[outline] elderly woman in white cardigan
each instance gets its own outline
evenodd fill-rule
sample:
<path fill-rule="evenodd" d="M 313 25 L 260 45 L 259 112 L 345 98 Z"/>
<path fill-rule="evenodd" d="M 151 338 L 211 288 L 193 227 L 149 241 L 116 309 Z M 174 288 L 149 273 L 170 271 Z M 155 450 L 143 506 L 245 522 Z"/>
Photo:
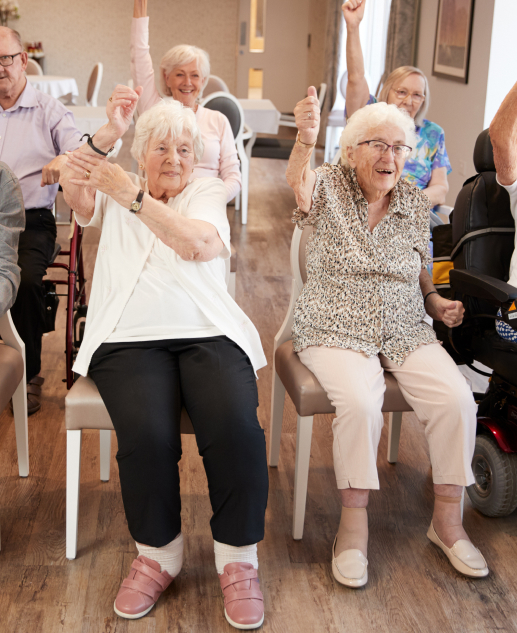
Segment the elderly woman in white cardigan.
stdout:
<path fill-rule="evenodd" d="M 129 126 L 139 94 L 119 85 L 108 103 L 109 122 L 86 145 L 69 157 L 69 167 L 61 180 L 65 195 L 82 226 L 94 226 L 101 230 L 85 336 L 73 370 L 93 378 L 107 407 L 118 437 L 118 460 L 123 500 L 129 528 L 139 553 L 115 600 L 115 612 L 128 619 L 143 617 L 181 569 L 183 552 L 178 464 L 181 456 L 180 413 L 183 405 L 191 418 L 208 479 L 216 564 L 224 596 L 226 619 L 237 629 L 257 628 L 263 622 L 263 601 L 258 582 L 257 542 L 263 538 L 268 486 L 264 433 L 255 414 L 258 403 L 255 371 L 266 364 L 257 330 L 226 291 L 224 259 L 230 256 L 230 233 L 226 213 L 226 189 L 219 178 L 192 178 L 193 167 L 203 154 L 203 144 L 193 112 L 176 101 L 162 102 L 144 113 L 137 122 L 132 153 L 145 167 L 147 180 L 128 174 L 102 156 Z"/>

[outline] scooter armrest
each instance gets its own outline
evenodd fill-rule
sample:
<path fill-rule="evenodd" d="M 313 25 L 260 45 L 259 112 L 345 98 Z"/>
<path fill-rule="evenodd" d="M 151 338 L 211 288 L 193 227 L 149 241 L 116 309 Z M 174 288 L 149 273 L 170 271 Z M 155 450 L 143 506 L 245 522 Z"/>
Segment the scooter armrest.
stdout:
<path fill-rule="evenodd" d="M 516 300 L 517 298 L 517 288 L 493 277 L 479 273 L 460 269 L 452 269 L 450 272 L 450 282 L 454 290 L 473 297 L 487 300 L 497 305 L 502 306 Z"/>

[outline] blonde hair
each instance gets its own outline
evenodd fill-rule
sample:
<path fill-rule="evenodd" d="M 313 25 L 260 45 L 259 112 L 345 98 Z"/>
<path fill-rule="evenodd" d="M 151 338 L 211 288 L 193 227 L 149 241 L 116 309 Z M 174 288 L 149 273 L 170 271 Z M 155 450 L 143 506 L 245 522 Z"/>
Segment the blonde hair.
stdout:
<path fill-rule="evenodd" d="M 415 132 L 415 124 L 412 118 L 404 111 L 400 109 L 394 104 L 388 104 L 384 102 L 379 102 L 362 107 L 358 110 L 349 118 L 340 139 L 341 157 L 341 164 L 348 169 L 350 168 L 347 153 L 348 148 L 355 148 L 362 142 L 369 140 L 370 131 L 382 125 L 388 125 L 400 128 L 405 133 L 405 143 L 415 149 L 417 139 Z"/>
<path fill-rule="evenodd" d="M 378 98 L 382 102 L 387 102 L 390 90 L 403 81 L 407 77 L 412 74 L 417 74 L 423 78 L 425 83 L 424 96 L 424 100 L 415 117 L 415 122 L 417 126 L 422 126 L 425 115 L 426 114 L 430 104 L 430 94 L 428 82 L 426 75 L 418 68 L 411 66 L 401 66 L 393 71 L 387 78 L 383 85 Z"/>
<path fill-rule="evenodd" d="M 210 61 L 208 53 L 202 49 L 195 46 L 187 45 L 177 45 L 169 50 L 163 57 L 160 63 L 160 86 L 163 94 L 167 96 L 172 96 L 171 90 L 167 83 L 167 78 L 174 69 L 196 61 L 198 66 L 199 71 L 203 79 L 203 83 L 202 90 L 206 87 L 210 74 Z"/>
<path fill-rule="evenodd" d="M 135 126 L 134 140 L 131 149 L 131 154 L 139 163 L 144 161 L 151 139 L 165 140 L 169 134 L 174 140 L 184 132 L 189 133 L 193 141 L 194 157 L 195 164 L 200 161 L 204 151 L 204 146 L 193 110 L 182 105 L 178 100 L 163 100 L 140 115 Z"/>

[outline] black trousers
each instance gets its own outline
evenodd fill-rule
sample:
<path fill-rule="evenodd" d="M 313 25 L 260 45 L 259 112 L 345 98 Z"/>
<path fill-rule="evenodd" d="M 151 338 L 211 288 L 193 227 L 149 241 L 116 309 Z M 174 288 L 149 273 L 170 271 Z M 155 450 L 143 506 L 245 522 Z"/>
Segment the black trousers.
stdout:
<path fill-rule="evenodd" d="M 257 419 L 258 394 L 254 372 L 248 357 L 240 348 L 225 336 L 207 338 L 102 344 L 93 355 L 89 373 L 97 386 L 112 420 L 118 438 L 118 461 L 123 501 L 130 533 L 137 542 L 155 547 L 165 546 L 181 532 L 181 507 L 178 463 L 181 457 L 180 416 L 182 405 L 186 408 L 194 428 L 198 447 L 206 472 L 213 515 L 210 522 L 214 540 L 234 546 L 250 545 L 263 539 L 268 490 L 268 478 L 264 432 Z"/>
<path fill-rule="evenodd" d="M 53 254 L 57 234 L 55 220 L 51 211 L 47 209 L 29 209 L 25 211 L 26 223 L 25 229 L 20 236 L 18 250 L 18 264 L 21 269 L 21 280 L 16 300 L 10 311 L 16 328 L 25 345 L 26 361 L 26 377 L 28 381 L 38 374 L 41 368 L 41 351 L 45 317 L 44 292 L 42 282 Z"/>

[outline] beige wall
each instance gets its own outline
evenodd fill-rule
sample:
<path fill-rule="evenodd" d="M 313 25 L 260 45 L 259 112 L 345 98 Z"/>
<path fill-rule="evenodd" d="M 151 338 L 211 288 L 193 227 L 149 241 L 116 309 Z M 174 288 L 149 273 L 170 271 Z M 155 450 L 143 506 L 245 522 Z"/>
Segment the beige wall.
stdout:
<path fill-rule="evenodd" d="M 83 2 L 76 0 L 24 0 L 20 4 L 21 19 L 8 24 L 21 32 L 23 41 L 42 41 L 45 51 L 46 74 L 72 76 L 76 78 L 80 94 L 78 104 L 84 104 L 87 82 L 94 64 L 100 60 L 104 65 L 104 75 L 98 103 L 105 103 L 116 83 L 126 83 L 130 76 L 129 59 L 129 46 L 130 28 L 133 6 L 132 0 L 90 0 Z M 182 43 L 197 45 L 210 52 L 212 72 L 225 80 L 231 90 L 235 88 L 237 31 L 238 27 L 238 0 L 149 0 L 151 52 L 156 72 L 161 57 L 171 46 Z"/>
<path fill-rule="evenodd" d="M 326 34 L 327 12 L 330 0 L 310 0 L 309 7 L 309 31 L 311 34 L 311 45 L 308 55 L 307 84 L 316 86 L 325 81 L 326 71 L 325 55 L 326 47 Z"/>
<path fill-rule="evenodd" d="M 453 171 L 449 177 L 450 190 L 447 199 L 447 204 L 453 206 L 457 195 L 467 177 L 475 174 L 472 156 L 475 141 L 479 133 L 483 130 L 491 43 L 494 0 L 483 0 L 475 3 L 468 85 L 432 76 L 432 65 L 438 4 L 438 0 L 425 0 L 421 5 L 417 64 L 428 77 L 431 96 L 431 106 L 426 117 L 444 127 L 446 144 Z"/>

